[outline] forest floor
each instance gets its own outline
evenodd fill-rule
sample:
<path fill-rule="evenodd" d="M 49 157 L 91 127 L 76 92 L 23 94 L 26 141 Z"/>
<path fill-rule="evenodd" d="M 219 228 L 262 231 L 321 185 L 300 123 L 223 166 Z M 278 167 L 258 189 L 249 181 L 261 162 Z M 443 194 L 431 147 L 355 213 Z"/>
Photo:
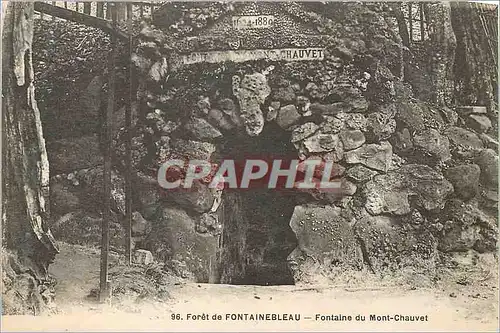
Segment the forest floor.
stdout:
<path fill-rule="evenodd" d="M 169 285 L 168 296 L 162 301 L 145 298 L 140 301 L 135 298 L 112 299 L 108 304 L 100 304 L 88 297 L 90 291 L 98 286 L 99 276 L 99 250 L 61 243 L 61 251 L 50 271 L 57 279 L 56 295 L 57 309 L 56 313 L 37 316 L 3 316 L 1 331 L 85 331 L 91 330 L 152 331 L 334 331 L 485 331 L 498 332 L 498 277 L 496 269 L 481 280 L 464 282 L 464 276 L 451 276 L 432 288 L 392 286 L 388 285 L 378 287 L 336 286 L 243 286 L 173 282 Z M 270 320 L 266 321 L 240 320 L 231 320 L 231 314 L 281 314 L 300 315 L 300 320 Z M 351 320 L 316 320 L 316 314 L 327 316 L 338 315 L 352 316 Z M 397 321 L 395 315 L 412 316 L 424 316 L 423 321 Z M 370 320 L 370 315 L 381 316 L 387 315 L 394 319 L 385 321 Z M 187 315 L 199 315 L 206 314 L 206 319 L 191 320 Z M 364 321 L 356 320 L 357 315 L 366 316 Z M 117 262 L 117 255 L 110 260 Z M 213 318 L 221 314 L 221 319 Z"/>

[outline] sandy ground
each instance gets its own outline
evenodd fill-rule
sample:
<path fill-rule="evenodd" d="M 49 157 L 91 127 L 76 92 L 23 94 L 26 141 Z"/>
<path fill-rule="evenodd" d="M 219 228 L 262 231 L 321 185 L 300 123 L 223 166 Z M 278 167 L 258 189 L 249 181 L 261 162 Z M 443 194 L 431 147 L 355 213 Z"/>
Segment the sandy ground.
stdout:
<path fill-rule="evenodd" d="M 477 286 L 451 285 L 445 288 L 421 289 L 412 290 L 399 287 L 371 288 L 357 288 L 338 286 L 322 287 L 274 286 L 270 287 L 197 284 L 186 284 L 172 285 L 169 300 L 163 303 L 148 301 L 140 303 L 123 301 L 119 304 L 98 304 L 85 299 L 91 289 L 98 285 L 99 256 L 96 251 L 90 252 L 74 246 L 62 246 L 62 252 L 50 269 L 59 281 L 57 289 L 59 313 L 54 315 L 32 316 L 2 316 L 2 331 L 87 331 L 92 330 L 151 331 L 336 331 L 455 331 L 498 332 L 498 289 L 494 280 Z M 300 314 L 300 320 L 232 320 L 231 314 L 266 314 L 287 315 L 293 317 Z M 398 316 L 412 316 L 419 321 L 402 321 Z M 390 317 L 390 319 L 379 321 L 369 315 Z M 358 315 L 365 316 L 365 321 L 357 319 Z M 336 320 L 335 316 L 343 316 L 345 320 Z"/>

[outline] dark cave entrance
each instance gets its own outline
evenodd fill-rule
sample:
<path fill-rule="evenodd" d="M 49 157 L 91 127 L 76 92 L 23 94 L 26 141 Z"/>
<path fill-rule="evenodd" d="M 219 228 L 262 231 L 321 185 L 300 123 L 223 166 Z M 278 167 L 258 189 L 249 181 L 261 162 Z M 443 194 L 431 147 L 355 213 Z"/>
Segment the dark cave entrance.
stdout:
<path fill-rule="evenodd" d="M 221 216 L 223 223 L 223 234 L 220 247 L 220 282 L 229 284 L 264 285 L 291 285 L 295 283 L 286 257 L 297 247 L 297 239 L 289 225 L 297 200 L 297 194 L 292 190 L 259 188 L 241 189 L 226 189 L 224 192 Z M 236 134 L 232 137 L 227 137 L 220 152 L 222 158 L 232 158 L 240 161 L 248 158 L 283 159 L 297 159 L 297 152 L 290 140 L 290 132 L 285 131 L 273 123 L 267 123 L 259 136 L 251 137 Z"/>

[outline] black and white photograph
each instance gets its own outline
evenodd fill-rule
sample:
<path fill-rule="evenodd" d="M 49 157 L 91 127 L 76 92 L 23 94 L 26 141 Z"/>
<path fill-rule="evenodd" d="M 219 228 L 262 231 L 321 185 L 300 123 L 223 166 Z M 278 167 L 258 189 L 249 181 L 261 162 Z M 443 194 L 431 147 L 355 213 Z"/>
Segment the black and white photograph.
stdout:
<path fill-rule="evenodd" d="M 1 332 L 291 332 L 499 332 L 498 115 L 498 1 L 30 1 L 1 1 L 1 115 Z"/>

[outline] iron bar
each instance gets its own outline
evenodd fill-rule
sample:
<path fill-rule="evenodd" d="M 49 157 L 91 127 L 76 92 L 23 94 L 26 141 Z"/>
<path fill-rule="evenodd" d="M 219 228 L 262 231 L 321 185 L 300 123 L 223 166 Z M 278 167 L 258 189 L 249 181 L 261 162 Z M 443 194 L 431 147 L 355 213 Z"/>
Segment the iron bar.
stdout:
<path fill-rule="evenodd" d="M 421 41 L 424 41 L 425 34 L 424 17 L 424 8 L 425 4 L 424 3 L 420 3 L 419 5 L 420 13 L 420 27 Z"/>
<path fill-rule="evenodd" d="M 132 203 L 131 174 L 131 141 L 132 137 L 131 133 L 132 127 L 132 119 L 131 119 L 133 99 L 133 86 L 132 82 L 133 78 L 132 48 L 133 46 L 132 33 L 132 3 L 127 3 L 127 20 L 129 39 L 129 78 L 128 82 L 129 88 L 128 105 L 125 109 L 126 144 L 126 155 L 125 188 L 125 211 L 126 215 L 125 228 L 126 236 L 125 238 L 126 242 L 125 246 L 126 250 L 126 261 L 130 266 L 132 262 L 132 236 L 131 232 L 132 226 L 132 208 L 131 201 Z"/>
<path fill-rule="evenodd" d="M 116 71 L 116 67 L 117 39 L 115 35 L 111 35 L 111 50 L 108 67 L 109 75 L 108 90 L 108 105 L 106 113 L 106 127 L 104 143 L 104 172 L 103 176 L 104 188 L 104 211 L 103 215 L 102 228 L 100 274 L 100 288 L 99 299 L 102 303 L 111 297 L 110 287 L 108 279 L 108 271 L 109 267 L 108 263 L 109 251 L 109 223 L 111 216 L 111 153 L 112 131 L 112 119 L 114 107 L 114 103 Z M 114 6 L 111 6 L 112 18 L 113 26 L 116 26 L 116 11 Z"/>
<path fill-rule="evenodd" d="M 412 3 L 408 3 L 409 13 L 409 35 L 410 43 L 414 41 L 413 38 L 413 12 Z"/>

